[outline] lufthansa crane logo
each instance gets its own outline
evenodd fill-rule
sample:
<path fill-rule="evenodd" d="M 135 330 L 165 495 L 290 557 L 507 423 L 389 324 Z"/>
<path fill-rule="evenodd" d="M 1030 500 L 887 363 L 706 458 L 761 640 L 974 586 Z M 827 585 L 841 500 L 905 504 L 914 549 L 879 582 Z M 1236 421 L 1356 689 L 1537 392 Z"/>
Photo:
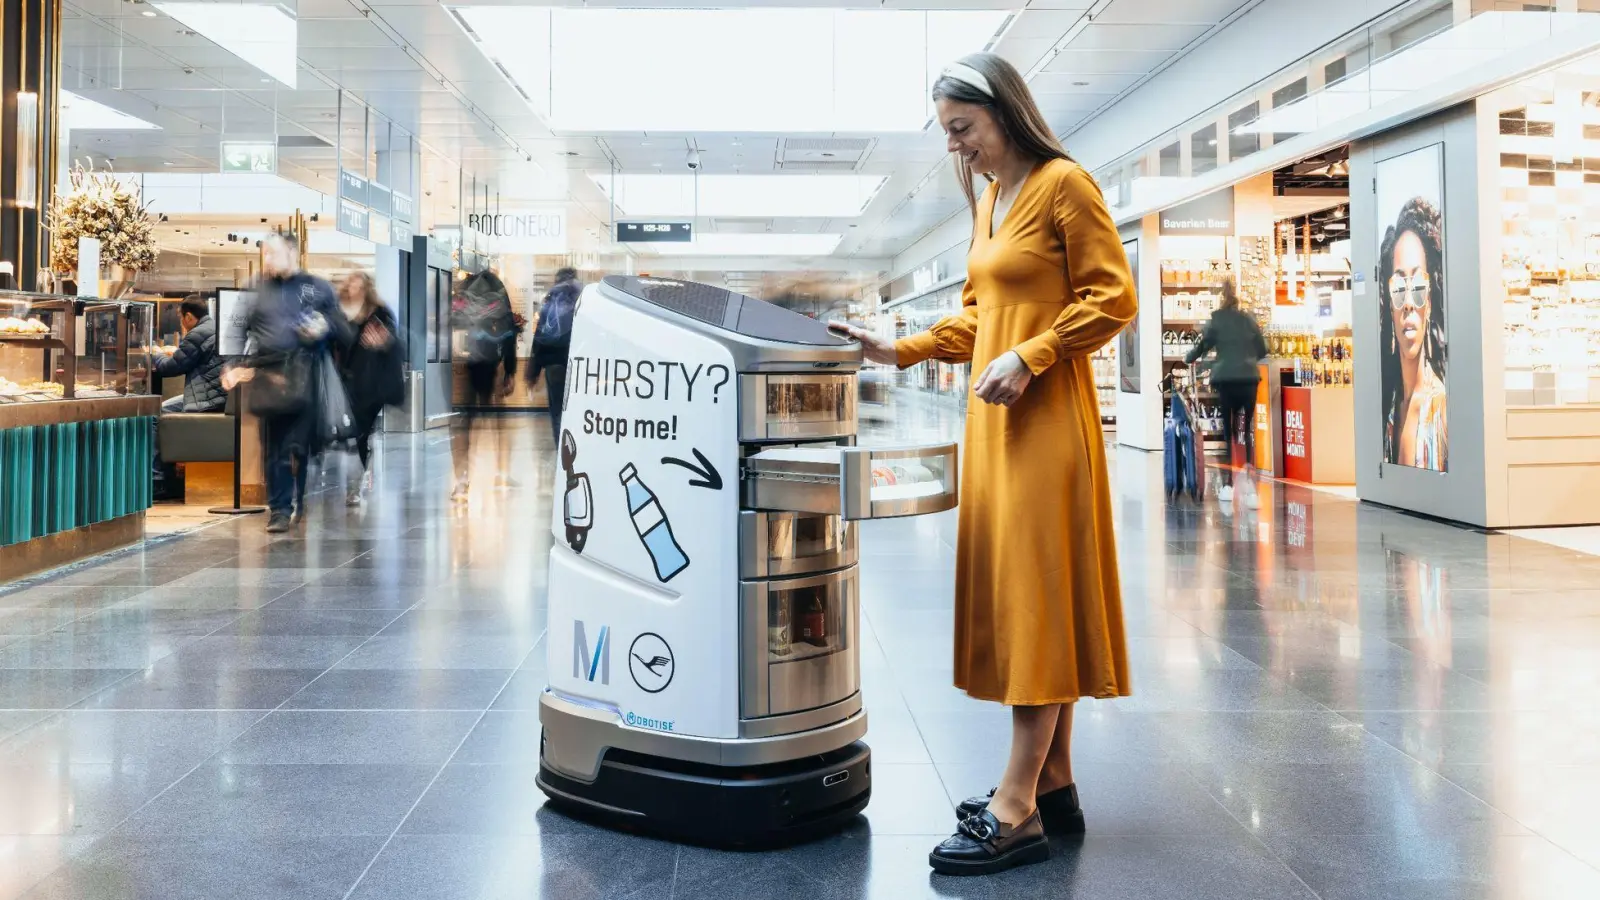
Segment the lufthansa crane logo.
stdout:
<path fill-rule="evenodd" d="M 631 644 L 629 650 L 629 669 L 631 677 L 640 689 L 651 694 L 662 692 L 671 682 L 675 671 L 675 660 L 671 649 L 665 640 L 655 633 L 646 632 L 639 635 Z"/>

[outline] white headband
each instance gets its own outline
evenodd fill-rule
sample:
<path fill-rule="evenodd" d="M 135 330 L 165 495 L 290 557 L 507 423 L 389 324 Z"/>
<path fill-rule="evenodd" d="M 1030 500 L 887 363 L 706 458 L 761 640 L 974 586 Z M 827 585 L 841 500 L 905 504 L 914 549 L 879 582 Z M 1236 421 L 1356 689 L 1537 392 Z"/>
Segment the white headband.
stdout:
<path fill-rule="evenodd" d="M 947 65 L 941 72 L 940 78 L 949 78 L 966 84 L 976 89 L 989 98 L 994 98 L 994 94 L 986 77 L 973 67 L 958 62 Z"/>

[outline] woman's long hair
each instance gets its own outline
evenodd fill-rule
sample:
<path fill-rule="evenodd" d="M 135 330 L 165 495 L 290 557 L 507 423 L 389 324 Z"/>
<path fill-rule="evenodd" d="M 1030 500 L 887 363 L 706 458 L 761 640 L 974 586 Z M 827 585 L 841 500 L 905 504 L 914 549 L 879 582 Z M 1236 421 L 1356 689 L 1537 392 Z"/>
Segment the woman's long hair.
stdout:
<path fill-rule="evenodd" d="M 984 75 L 994 93 L 992 98 L 969 84 L 950 77 L 941 77 L 933 85 L 932 96 L 935 101 L 942 99 L 983 106 L 989 109 L 1009 141 L 1022 154 L 1041 162 L 1053 159 L 1071 159 L 1053 133 L 1038 107 L 1023 77 L 1013 65 L 998 55 L 987 53 L 976 53 L 962 58 L 958 61 Z M 962 156 L 956 155 L 954 160 L 957 176 L 972 212 L 976 217 L 978 193 L 974 185 L 974 173 Z"/>
<path fill-rule="evenodd" d="M 361 303 L 359 317 L 363 321 L 367 318 L 382 304 L 372 276 L 364 271 L 355 271 L 347 275 L 345 281 L 348 286 L 353 280 L 357 282 Z"/>
<path fill-rule="evenodd" d="M 1440 211 L 1425 199 L 1416 196 L 1403 206 L 1394 225 L 1388 228 L 1381 244 L 1377 289 L 1380 302 L 1380 320 L 1381 388 L 1386 427 L 1385 452 L 1387 462 L 1398 463 L 1399 441 L 1387 429 L 1391 421 L 1397 424 L 1403 419 L 1403 411 L 1398 408 L 1404 391 L 1402 368 L 1391 304 L 1389 282 L 1394 273 L 1394 252 L 1400 238 L 1407 233 L 1415 234 L 1423 246 L 1427 271 L 1430 282 L 1428 320 L 1424 349 L 1429 367 L 1442 384 L 1445 379 L 1448 352 L 1446 324 L 1444 256 L 1442 246 L 1442 217 Z"/>
<path fill-rule="evenodd" d="M 1231 277 L 1224 277 L 1219 284 L 1220 302 L 1220 309 L 1229 310 L 1238 310 L 1240 306 L 1240 301 L 1235 280 Z"/>

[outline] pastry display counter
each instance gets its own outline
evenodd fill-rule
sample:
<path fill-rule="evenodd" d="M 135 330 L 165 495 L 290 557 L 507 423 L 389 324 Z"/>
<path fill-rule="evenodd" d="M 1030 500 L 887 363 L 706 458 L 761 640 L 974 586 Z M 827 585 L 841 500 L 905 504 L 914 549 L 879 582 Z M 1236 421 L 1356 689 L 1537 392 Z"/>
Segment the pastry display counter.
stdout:
<path fill-rule="evenodd" d="M 160 398 L 150 395 L 149 354 L 152 320 L 148 303 L 113 303 L 52 296 L 0 293 L 0 583 L 130 543 L 142 538 L 145 510 L 150 506 L 153 424 Z"/>

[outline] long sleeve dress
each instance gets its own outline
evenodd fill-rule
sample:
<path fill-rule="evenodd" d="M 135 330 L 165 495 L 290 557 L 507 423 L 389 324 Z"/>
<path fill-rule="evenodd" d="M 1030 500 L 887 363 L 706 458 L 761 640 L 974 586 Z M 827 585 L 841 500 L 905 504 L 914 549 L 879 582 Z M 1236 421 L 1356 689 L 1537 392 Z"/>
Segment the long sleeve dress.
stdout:
<path fill-rule="evenodd" d="M 1138 304 L 1120 238 L 1096 182 L 1076 163 L 1057 159 L 1041 164 L 1028 177 L 998 230 L 989 232 L 998 187 L 992 184 L 979 200 L 961 312 L 896 343 L 901 368 L 930 359 L 973 364 L 974 379 L 996 357 L 1014 349 L 1035 376 L 1018 401 L 1008 409 L 969 397 L 959 512 L 955 598 L 955 684 L 975 698 L 1015 705 L 1042 705 L 1130 694 L 1108 478 L 1097 395 L 1089 357 L 1134 318 Z"/>

